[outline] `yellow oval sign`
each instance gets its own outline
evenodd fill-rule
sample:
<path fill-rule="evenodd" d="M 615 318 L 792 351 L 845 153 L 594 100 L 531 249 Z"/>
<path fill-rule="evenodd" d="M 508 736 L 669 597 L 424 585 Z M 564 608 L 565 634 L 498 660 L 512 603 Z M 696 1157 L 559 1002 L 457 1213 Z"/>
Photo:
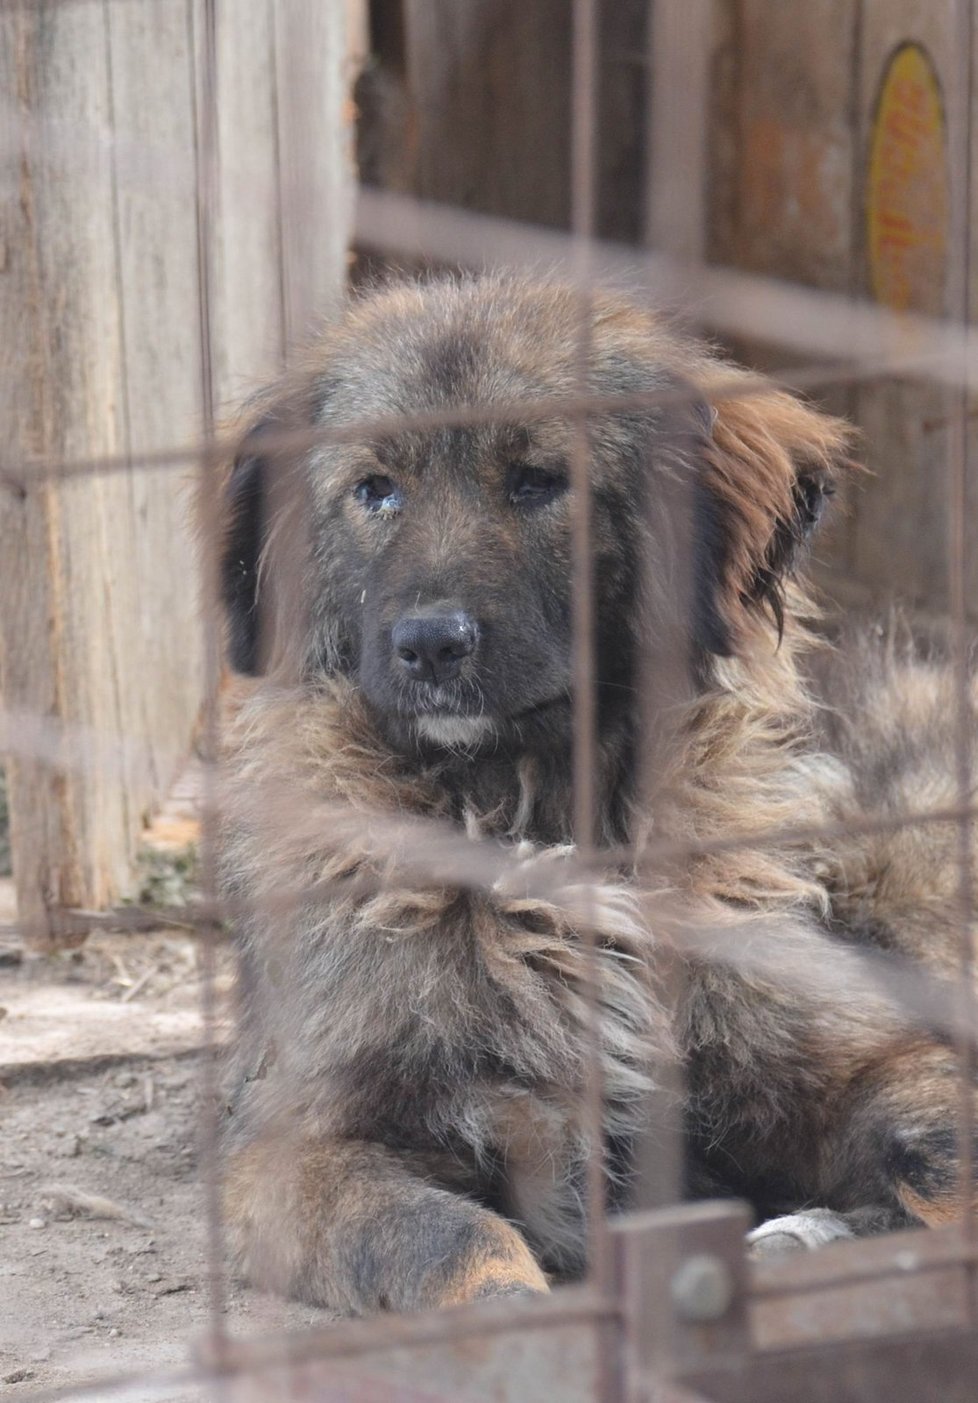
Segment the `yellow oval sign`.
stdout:
<path fill-rule="evenodd" d="M 949 193 L 944 109 L 938 77 L 927 52 L 920 45 L 909 43 L 898 48 L 890 59 L 881 85 L 872 134 L 869 164 L 867 199 L 869 273 L 873 293 L 880 302 L 899 310 L 910 309 L 941 315 L 944 310 Z"/>

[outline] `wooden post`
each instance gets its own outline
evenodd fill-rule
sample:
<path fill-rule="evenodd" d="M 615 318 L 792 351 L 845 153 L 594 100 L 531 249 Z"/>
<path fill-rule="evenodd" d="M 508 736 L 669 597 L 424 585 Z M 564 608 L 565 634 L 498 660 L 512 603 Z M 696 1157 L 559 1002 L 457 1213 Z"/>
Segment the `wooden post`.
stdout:
<path fill-rule="evenodd" d="M 364 22 L 355 0 L 323 5 L 322 0 L 274 0 L 279 130 L 283 319 L 286 353 L 306 338 L 343 289 L 352 216 L 353 130 L 350 94 L 365 48 Z"/>
<path fill-rule="evenodd" d="M 75 753 L 76 764 L 59 763 L 59 754 L 74 740 L 91 753 L 95 736 L 133 734 L 126 690 L 120 683 L 120 649 L 131 643 L 115 589 L 116 541 L 131 532 L 126 473 L 48 482 L 29 475 L 25 459 L 61 460 L 125 454 L 124 350 L 113 163 L 107 146 L 114 134 L 111 84 L 102 7 L 46 5 L 5 9 L 0 17 L 3 91 L 17 97 L 3 105 L 3 140 L 18 153 L 19 181 L 5 190 L 6 269 L 0 281 L 4 400 L 0 413 L 5 477 L 0 513 L 0 629 L 13 858 L 21 919 L 34 927 L 34 944 L 49 942 L 54 908 L 105 903 L 125 881 L 138 819 L 129 775 L 84 772 L 84 753 Z"/>
<path fill-rule="evenodd" d="M 194 193 L 196 103 L 195 0 L 95 0 L 79 6 L 45 0 L 0 11 L 0 81 L 9 98 L 0 114 L 0 142 L 7 157 L 0 248 L 0 456 L 0 749 L 7 754 L 13 859 L 20 918 L 39 950 L 55 944 L 58 908 L 106 906 L 129 890 L 139 832 L 185 756 L 200 705 L 201 659 L 195 553 L 186 516 L 191 463 L 141 467 L 140 455 L 194 442 L 201 432 Z M 290 336 L 343 285 L 352 196 L 347 28 L 352 6 L 238 0 L 222 11 L 218 59 L 221 173 L 218 226 L 215 358 L 219 399 L 225 404 L 280 369 Z M 30 464 L 113 458 L 112 471 L 42 476 Z"/>

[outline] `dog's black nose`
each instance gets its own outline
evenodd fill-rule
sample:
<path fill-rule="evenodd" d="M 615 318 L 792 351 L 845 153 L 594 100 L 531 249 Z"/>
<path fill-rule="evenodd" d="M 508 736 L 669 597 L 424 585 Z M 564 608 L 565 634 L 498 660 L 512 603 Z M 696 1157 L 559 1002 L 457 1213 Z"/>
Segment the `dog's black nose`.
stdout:
<path fill-rule="evenodd" d="M 457 675 L 464 659 L 474 651 L 479 636 L 475 622 L 462 610 L 411 614 L 400 619 L 392 630 L 393 649 L 400 667 L 414 680 L 442 683 Z"/>

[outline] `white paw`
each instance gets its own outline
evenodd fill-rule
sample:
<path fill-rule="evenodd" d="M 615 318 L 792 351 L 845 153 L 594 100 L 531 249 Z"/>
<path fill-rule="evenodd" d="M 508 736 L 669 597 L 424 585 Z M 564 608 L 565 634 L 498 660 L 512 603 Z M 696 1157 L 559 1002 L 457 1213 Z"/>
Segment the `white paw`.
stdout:
<path fill-rule="evenodd" d="M 814 1249 L 836 1241 L 854 1238 L 854 1234 L 842 1216 L 828 1209 L 810 1209 L 770 1219 L 747 1234 L 747 1243 L 752 1257 L 772 1256 L 793 1251 Z"/>

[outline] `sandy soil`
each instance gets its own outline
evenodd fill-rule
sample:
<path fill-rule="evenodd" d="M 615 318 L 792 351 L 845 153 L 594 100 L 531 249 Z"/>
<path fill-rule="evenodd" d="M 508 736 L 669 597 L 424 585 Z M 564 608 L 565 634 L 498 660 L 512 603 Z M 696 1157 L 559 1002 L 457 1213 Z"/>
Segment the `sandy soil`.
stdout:
<path fill-rule="evenodd" d="M 15 1400 L 114 1374 L 169 1370 L 187 1363 L 209 1322 L 202 1178 L 199 1147 L 202 1057 L 197 951 L 188 935 L 170 932 L 144 936 L 95 936 L 81 949 L 35 967 L 0 965 L 0 1318 L 0 1396 Z M 270 1299 L 229 1281 L 223 1315 L 230 1332 L 245 1336 L 323 1321 L 320 1312 Z M 127 1390 L 124 1397 L 174 1403 L 206 1396 L 197 1390 L 139 1387 Z M 106 1219 L 73 1201 L 79 1194 L 102 1196 L 122 1216 Z M 225 999 L 230 978 L 225 966 L 219 983 Z M 98 1388 L 91 1397 L 112 1396 Z"/>

